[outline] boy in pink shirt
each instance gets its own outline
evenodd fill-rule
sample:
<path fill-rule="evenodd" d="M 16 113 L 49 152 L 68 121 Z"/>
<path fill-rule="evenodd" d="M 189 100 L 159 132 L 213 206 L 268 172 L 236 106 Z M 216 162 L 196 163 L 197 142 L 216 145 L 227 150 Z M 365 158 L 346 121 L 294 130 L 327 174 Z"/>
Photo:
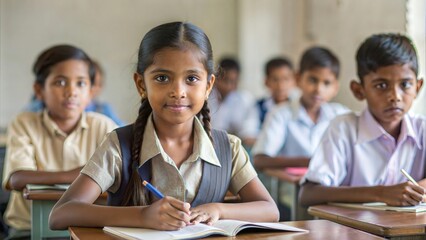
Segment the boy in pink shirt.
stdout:
<path fill-rule="evenodd" d="M 389 205 L 400 206 L 416 205 L 424 201 L 426 182 L 425 178 L 426 140 L 426 117 L 411 116 L 408 112 L 422 85 L 424 79 L 417 79 L 418 69 L 417 56 L 412 41 L 405 36 L 397 34 L 378 34 L 370 37 L 361 45 L 357 52 L 357 69 L 360 82 L 351 81 L 351 89 L 357 100 L 367 100 L 367 108 L 360 114 L 352 113 L 340 116 L 332 121 L 313 157 L 310 162 L 309 169 L 302 182 L 301 196 L 301 204 L 307 206 L 329 202 L 384 202 Z M 400 169 L 405 169 L 421 186 L 416 186 L 401 173 Z"/>

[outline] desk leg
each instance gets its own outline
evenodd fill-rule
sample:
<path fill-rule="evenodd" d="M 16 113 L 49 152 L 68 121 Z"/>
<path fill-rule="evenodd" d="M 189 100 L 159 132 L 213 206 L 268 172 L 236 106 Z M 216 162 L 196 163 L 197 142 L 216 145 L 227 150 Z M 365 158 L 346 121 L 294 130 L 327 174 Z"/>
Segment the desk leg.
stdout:
<path fill-rule="evenodd" d="M 278 196 L 280 195 L 279 188 L 279 181 L 278 179 L 274 177 L 270 177 L 270 192 L 272 197 L 278 205 L 280 197 Z"/>
<path fill-rule="evenodd" d="M 32 209 L 31 214 L 32 219 L 31 223 L 32 227 L 31 232 L 31 240 L 39 240 L 43 238 L 52 237 L 69 237 L 69 233 L 67 230 L 59 231 L 54 231 L 49 229 L 48 220 L 50 212 L 56 202 L 57 201 L 36 200 L 32 200 Z"/>

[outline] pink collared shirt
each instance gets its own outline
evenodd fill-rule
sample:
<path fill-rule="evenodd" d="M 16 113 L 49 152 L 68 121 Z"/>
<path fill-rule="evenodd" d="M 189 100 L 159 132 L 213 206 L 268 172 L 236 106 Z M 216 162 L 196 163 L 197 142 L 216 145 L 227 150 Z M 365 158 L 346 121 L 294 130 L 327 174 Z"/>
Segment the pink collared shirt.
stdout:
<path fill-rule="evenodd" d="M 306 180 L 328 186 L 365 186 L 388 185 L 406 182 L 406 178 L 399 170 L 403 168 L 417 181 L 425 178 L 426 144 L 426 118 L 407 114 L 405 115 L 401 124 L 401 131 L 397 141 L 381 127 L 368 110 L 364 110 L 361 114 L 350 113 L 336 118 L 331 123 L 311 160 L 308 171 L 301 183 L 305 182 Z"/>

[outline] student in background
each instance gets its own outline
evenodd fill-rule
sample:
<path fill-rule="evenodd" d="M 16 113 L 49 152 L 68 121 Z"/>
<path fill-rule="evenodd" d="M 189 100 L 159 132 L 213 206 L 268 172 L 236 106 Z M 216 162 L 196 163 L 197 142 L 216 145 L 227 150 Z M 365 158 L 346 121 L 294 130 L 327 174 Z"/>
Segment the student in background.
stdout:
<path fill-rule="evenodd" d="M 32 112 L 21 113 L 9 126 L 2 187 L 11 190 L 10 200 L 5 215 L 6 223 L 11 227 L 10 238 L 18 237 L 30 228 L 30 201 L 24 199 L 21 192 L 27 184 L 46 184 L 71 183 L 78 175 L 82 167 L 106 134 L 117 126 L 108 118 L 98 113 L 83 113 L 90 100 L 90 88 L 94 81 L 95 70 L 90 59 L 81 49 L 68 45 L 58 45 L 45 50 L 37 59 L 33 68 L 36 79 L 34 85 L 35 96 L 42 101 L 45 106 L 44 110 L 36 113 Z"/>
<path fill-rule="evenodd" d="M 208 102 L 211 109 L 212 125 L 214 128 L 224 130 L 241 138 L 245 146 L 250 147 L 253 145 L 258 131 L 258 120 L 249 117 L 252 107 L 254 104 L 254 100 L 250 93 L 245 91 L 237 90 L 240 76 L 240 67 L 237 61 L 231 58 L 223 58 L 219 63 L 219 71 L 217 74 L 217 79 L 215 83 L 215 87 L 210 97 Z"/>
<path fill-rule="evenodd" d="M 418 78 L 418 63 L 414 45 L 406 36 L 395 34 L 378 34 L 367 38 L 358 49 L 356 57 L 359 81 L 351 81 L 351 89 L 357 100 L 367 100 L 367 107 L 361 114 L 351 113 L 339 117 L 332 121 L 312 159 L 301 190 L 301 203 L 306 206 L 330 202 L 384 202 L 389 205 L 400 206 L 416 205 L 425 201 L 424 197 L 426 182 L 425 178 L 426 134 L 426 121 L 424 117 L 412 116 L 408 112 L 422 85 L 423 80 Z M 416 186 L 401 173 L 400 169 L 405 169 L 421 186 Z"/>
<path fill-rule="evenodd" d="M 278 104 L 288 102 L 292 98 L 296 98 L 297 93 L 295 75 L 293 65 L 290 60 L 282 57 L 278 57 L 269 60 L 265 66 L 265 85 L 268 89 L 270 95 L 268 97 L 264 97 L 256 101 L 256 111 L 260 121 L 260 125 L 263 124 L 266 114 L 271 108 Z"/>
<path fill-rule="evenodd" d="M 134 124 L 112 132 L 94 154 L 79 176 L 65 193 L 52 210 L 49 221 L 51 229 L 65 229 L 69 226 L 118 226 L 150 228 L 164 230 L 175 230 L 190 224 L 196 224 L 200 222 L 211 224 L 220 219 L 237 219 L 251 221 L 277 221 L 278 212 L 274 202 L 259 180 L 239 139 L 222 131 L 211 130 L 209 111 L 207 100 L 215 80 L 211 46 L 207 37 L 201 29 L 189 23 L 174 22 L 157 26 L 149 31 L 142 40 L 138 57 L 137 71 L 134 75 L 135 85 L 141 97 L 141 104 L 138 117 Z M 143 187 L 142 180 L 148 180 L 166 196 L 158 199 Z M 239 194 L 243 203 L 227 204 L 221 203 L 228 189 L 235 194 Z M 103 191 L 109 191 L 109 207 L 93 205 L 93 203 Z"/>
<path fill-rule="evenodd" d="M 300 64 L 299 71 L 296 77 L 298 86 L 302 93 L 298 104 L 289 104 L 287 103 L 279 105 L 269 111 L 257 140 L 252 150 L 255 167 L 262 170 L 269 168 L 300 167 L 307 167 L 311 157 L 331 119 L 338 115 L 347 111 L 347 108 L 340 104 L 336 103 L 327 103 L 337 94 L 339 85 L 338 80 L 340 66 L 337 58 L 332 52 L 327 49 L 319 47 L 314 47 L 305 51 L 302 57 Z"/>
<path fill-rule="evenodd" d="M 85 110 L 87 112 L 97 112 L 107 116 L 113 120 L 118 126 L 123 126 L 124 124 L 115 113 L 112 108 L 111 105 L 106 102 L 102 102 L 97 98 L 101 92 L 104 85 L 104 72 L 98 62 L 92 60 L 95 70 L 95 79 L 94 83 L 91 88 L 91 96 L 92 100 L 88 105 Z M 34 95 L 33 96 L 29 105 L 25 109 L 25 111 L 35 112 L 42 111 L 45 106 L 43 102 Z"/>

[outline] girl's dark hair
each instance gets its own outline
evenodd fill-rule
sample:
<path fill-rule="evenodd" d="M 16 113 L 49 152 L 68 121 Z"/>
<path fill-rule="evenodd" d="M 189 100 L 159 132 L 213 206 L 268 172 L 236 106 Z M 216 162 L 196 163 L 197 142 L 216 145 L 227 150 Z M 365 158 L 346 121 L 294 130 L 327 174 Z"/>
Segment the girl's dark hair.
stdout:
<path fill-rule="evenodd" d="M 161 50 L 166 48 L 181 49 L 197 49 L 202 56 L 201 60 L 208 74 L 208 82 L 210 80 L 214 70 L 213 56 L 210 41 L 204 32 L 199 28 L 193 24 L 181 22 L 172 22 L 157 26 L 149 31 L 144 37 L 141 42 L 138 55 L 137 73 L 143 75 L 144 71 L 153 63 L 155 55 Z M 152 110 L 149 102 L 147 98 L 142 98 L 138 116 L 133 126 L 133 130 L 134 134 L 132 148 L 132 171 L 131 178 L 127 186 L 123 200 L 122 205 L 148 205 L 151 201 L 147 191 L 142 186 L 142 182 L 137 171 L 139 166 L 140 154 L 145 127 Z M 207 100 L 196 117 L 202 118 L 204 129 L 212 140 L 210 130 L 210 111 L 207 105 Z"/>
<path fill-rule="evenodd" d="M 92 61 L 86 53 L 82 49 L 69 45 L 56 45 L 45 50 L 39 55 L 34 64 L 33 68 L 33 72 L 35 76 L 35 82 L 39 85 L 44 86 L 46 79 L 50 73 L 53 66 L 61 62 L 73 59 L 74 60 L 80 60 L 84 61 L 88 64 L 89 70 L 89 75 L 92 86 L 94 84 L 95 74 L 95 69 L 93 65 Z"/>
<path fill-rule="evenodd" d="M 407 63 L 417 76 L 418 72 L 418 62 L 415 47 L 411 40 L 406 36 L 403 35 L 390 33 L 391 34 L 379 34 L 373 35 L 366 39 L 360 46 L 356 54 L 357 68 L 357 74 L 362 83 L 363 77 L 371 72 L 375 72 L 378 68 L 398 64 L 402 65 Z"/>
<path fill-rule="evenodd" d="M 273 69 L 279 68 L 282 67 L 287 67 L 291 70 L 293 71 L 293 65 L 291 61 L 287 58 L 283 57 L 277 57 L 272 59 L 271 59 L 266 63 L 264 71 L 266 76 L 270 76 L 269 75 Z"/>
<path fill-rule="evenodd" d="M 329 49 L 322 47 L 312 47 L 307 50 L 303 53 L 302 58 L 300 62 L 299 72 L 301 74 L 306 71 L 312 70 L 316 68 L 329 68 L 334 74 L 338 79 L 340 70 L 340 64 L 338 59 Z"/>

